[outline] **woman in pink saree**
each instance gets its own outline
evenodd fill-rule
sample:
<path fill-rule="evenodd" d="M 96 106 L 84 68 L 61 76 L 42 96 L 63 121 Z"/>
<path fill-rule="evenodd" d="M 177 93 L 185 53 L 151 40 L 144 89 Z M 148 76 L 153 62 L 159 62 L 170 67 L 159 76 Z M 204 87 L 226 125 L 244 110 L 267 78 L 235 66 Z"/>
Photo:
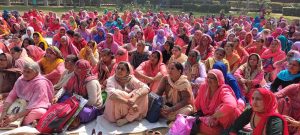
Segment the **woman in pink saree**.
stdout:
<path fill-rule="evenodd" d="M 66 36 L 62 36 L 58 45 L 57 44 L 57 48 L 61 51 L 63 58 L 65 58 L 69 55 L 72 54 L 77 56 L 79 54 L 79 50 L 73 45 L 70 38 Z"/>
<path fill-rule="evenodd" d="M 29 62 L 34 61 L 29 57 L 28 57 L 26 49 L 18 47 L 15 47 L 10 50 L 12 51 L 10 51 L 12 56 L 14 60 L 14 67 L 20 69 L 20 71 L 22 70 L 26 62 Z"/>
<path fill-rule="evenodd" d="M 100 42 L 97 47 L 98 47 L 98 50 L 101 50 L 107 48 L 111 50 L 114 54 L 116 54 L 119 47 L 119 45 L 114 41 L 114 37 L 113 34 L 109 33 L 106 35 L 106 40 Z"/>
<path fill-rule="evenodd" d="M 115 27 L 114 30 L 114 36 L 113 34 L 114 39 L 118 45 L 123 46 L 124 42 L 123 44 L 123 35 L 121 33 L 119 28 L 117 27 Z"/>
<path fill-rule="evenodd" d="M 23 75 L 17 80 L 12 90 L 9 94 L 5 102 L 4 103 L 3 108 L 1 108 L 1 116 L 0 118 L 1 122 L 1 126 L 5 126 L 11 122 L 12 122 L 20 118 L 24 117 L 24 119 L 22 125 L 28 125 L 32 123 L 35 123 L 35 121 L 41 118 L 44 113 L 46 113 L 48 107 L 50 107 L 52 98 L 53 98 L 53 86 L 51 82 L 40 74 L 40 69 L 38 64 L 34 62 L 30 62 L 25 64 L 23 71 Z M 12 104 L 18 98 L 22 100 L 26 100 L 28 104 L 27 105 L 25 110 L 16 114 L 10 115 L 6 113 L 8 109 Z"/>
<path fill-rule="evenodd" d="M 289 133 L 292 135 L 300 135 L 300 93 L 300 85 L 298 82 L 297 84 L 293 84 L 286 87 L 279 91 L 280 92 L 275 93 L 275 95 L 278 99 L 278 110 L 280 114 L 285 115 L 285 117 L 290 126 L 289 127 Z"/>
<path fill-rule="evenodd" d="M 140 80 L 145 83 L 149 85 L 151 91 L 155 92 L 156 91 L 160 81 L 162 77 L 166 75 L 167 74 L 167 70 L 166 65 L 162 62 L 163 60 L 161 52 L 157 51 L 155 51 L 150 55 L 149 60 L 148 60 L 140 64 L 141 65 L 137 67 L 135 71 L 135 76 Z"/>
<path fill-rule="evenodd" d="M 286 56 L 285 52 L 281 50 L 281 44 L 279 40 L 278 39 L 274 39 L 271 44 L 269 48 L 266 51 L 262 53 L 261 57 L 263 60 L 263 64 L 264 72 L 269 74 L 266 79 L 267 83 L 269 81 L 273 81 L 276 77 L 276 73 L 275 75 L 274 70 L 273 64 L 278 61 L 282 60 L 286 58 Z"/>
<path fill-rule="evenodd" d="M 249 100 L 250 100 L 252 92 L 253 92 L 255 88 L 263 87 L 265 84 L 263 67 L 262 66 L 262 61 L 259 55 L 255 53 L 252 53 L 248 58 L 247 62 L 239 67 L 234 74 L 239 84 L 241 91 L 245 97 Z"/>
<path fill-rule="evenodd" d="M 108 121 L 112 122 L 116 122 L 119 127 L 128 123 L 136 120 L 140 120 L 146 116 L 148 109 L 148 97 L 149 87 L 137 79 L 132 75 L 133 73 L 131 66 L 128 62 L 120 62 L 115 71 L 117 73 L 109 78 L 108 77 L 106 89 L 108 96 L 105 104 L 106 107 L 104 112 L 104 116 Z"/>
<path fill-rule="evenodd" d="M 230 86 L 225 84 L 224 77 L 221 71 L 216 69 L 213 69 L 208 72 L 206 82 L 201 85 L 198 92 L 199 93 L 195 101 L 195 106 L 198 111 L 202 111 L 204 115 L 199 118 L 201 122 L 199 127 L 200 129 L 200 133 L 212 135 L 220 135 L 221 131 L 229 127 L 239 115 L 240 115 L 244 108 L 238 106 L 237 100 L 233 91 Z"/>
<path fill-rule="evenodd" d="M 43 50 L 39 47 L 32 45 L 28 45 L 26 48 L 27 53 L 29 57 L 35 61 L 39 61 L 45 54 L 45 51 Z"/>
<path fill-rule="evenodd" d="M 274 73 L 277 75 L 281 70 L 283 70 L 287 69 L 289 61 L 290 63 L 291 61 L 291 60 L 295 59 L 299 59 L 300 57 L 300 52 L 295 50 L 291 50 L 287 53 L 286 58 L 286 59 L 281 60 L 274 63 L 273 65 L 275 69 Z"/>

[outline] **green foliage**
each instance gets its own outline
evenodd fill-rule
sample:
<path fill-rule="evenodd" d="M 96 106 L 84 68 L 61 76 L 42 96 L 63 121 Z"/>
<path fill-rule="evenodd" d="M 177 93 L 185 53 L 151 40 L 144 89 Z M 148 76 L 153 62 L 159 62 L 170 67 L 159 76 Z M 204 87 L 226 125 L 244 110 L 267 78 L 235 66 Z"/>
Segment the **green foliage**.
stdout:
<path fill-rule="evenodd" d="M 298 7 L 283 7 L 282 11 L 283 15 L 288 16 L 300 16 L 300 8 Z"/>
<path fill-rule="evenodd" d="M 220 13 L 221 10 L 224 10 L 225 13 L 228 13 L 230 9 L 230 6 L 226 5 L 221 5 L 205 4 L 201 4 L 201 5 L 190 3 L 184 3 L 183 6 L 183 10 L 186 11 L 194 11 L 204 13 Z"/>

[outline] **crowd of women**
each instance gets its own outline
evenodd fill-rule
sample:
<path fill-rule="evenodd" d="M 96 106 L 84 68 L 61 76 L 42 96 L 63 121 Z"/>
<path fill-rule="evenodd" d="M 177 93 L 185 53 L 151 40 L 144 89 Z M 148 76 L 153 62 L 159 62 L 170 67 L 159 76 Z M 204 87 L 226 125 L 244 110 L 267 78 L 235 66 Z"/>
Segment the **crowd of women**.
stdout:
<path fill-rule="evenodd" d="M 151 92 L 163 97 L 164 103 L 159 116 L 173 122 L 178 114 L 190 115 L 201 111 L 199 130 L 201 134 L 238 134 L 242 132 L 251 132 L 255 135 L 275 135 L 300 134 L 300 82 L 300 20 L 287 21 L 284 17 L 276 18 L 261 15 L 254 18 L 249 16 L 206 16 L 196 17 L 191 13 L 183 13 L 176 15 L 166 12 L 155 13 L 150 10 L 144 13 L 138 10 L 126 11 L 122 13 L 105 10 L 103 14 L 96 11 L 81 10 L 77 13 L 71 10 L 59 16 L 54 12 L 47 13 L 33 9 L 21 15 L 16 11 L 2 11 L 0 19 L 0 91 L 1 107 L 0 126 L 2 127 L 19 118 L 24 117 L 22 125 L 28 125 L 36 123 L 52 104 L 62 102 L 75 93 L 89 100 L 76 119 L 82 123 L 88 123 L 101 114 L 109 121 L 120 126 L 145 118 L 148 111 L 148 94 Z M 15 114 L 7 114 L 7 110 L 17 98 L 28 101 L 25 111 Z M 46 42 L 45 37 L 52 37 L 52 43 Z"/>

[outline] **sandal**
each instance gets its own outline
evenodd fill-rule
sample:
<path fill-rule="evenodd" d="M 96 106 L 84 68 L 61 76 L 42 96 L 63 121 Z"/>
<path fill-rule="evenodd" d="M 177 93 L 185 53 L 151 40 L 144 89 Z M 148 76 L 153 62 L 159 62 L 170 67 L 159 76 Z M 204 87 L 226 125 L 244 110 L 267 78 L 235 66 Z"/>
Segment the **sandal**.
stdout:
<path fill-rule="evenodd" d="M 156 131 L 152 134 L 155 135 L 162 135 L 161 132 L 157 131 Z"/>
<path fill-rule="evenodd" d="M 147 130 L 145 135 L 153 135 L 154 133 L 154 131 L 152 130 Z"/>
<path fill-rule="evenodd" d="M 79 128 L 79 127 L 81 123 L 80 124 L 80 120 L 77 116 L 68 128 L 67 130 L 69 131 L 74 130 L 78 128 Z"/>

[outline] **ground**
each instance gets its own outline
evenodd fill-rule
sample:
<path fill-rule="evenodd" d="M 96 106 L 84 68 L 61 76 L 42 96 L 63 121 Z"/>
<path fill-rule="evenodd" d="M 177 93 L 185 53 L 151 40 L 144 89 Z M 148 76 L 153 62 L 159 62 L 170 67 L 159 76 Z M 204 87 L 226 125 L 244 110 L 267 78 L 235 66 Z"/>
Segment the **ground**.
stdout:
<path fill-rule="evenodd" d="M 75 11 L 78 11 L 82 8 L 64 7 L 53 7 L 47 6 L 49 7 L 39 6 L 34 6 L 36 7 L 31 6 L 25 7 L 27 6 L 4 6 L 0 5 L 0 9 L 15 10 L 21 11 L 20 12 L 21 15 L 22 13 L 23 15 L 24 11 L 28 11 L 30 9 L 35 8 L 39 10 L 43 10 L 45 12 L 53 11 L 57 13 L 60 15 L 65 12 L 72 9 Z M 95 11 L 96 10 L 100 12 L 100 14 L 102 14 L 104 9 L 112 10 L 116 9 L 115 7 L 111 6 L 104 6 L 100 7 L 89 7 L 83 8 L 91 11 Z M 180 9 L 173 9 L 165 8 L 160 10 L 165 11 L 169 11 L 174 14 L 177 14 L 182 12 L 182 10 Z M 169 131 L 168 130 L 167 128 L 159 128 L 157 129 L 152 129 L 155 131 L 159 131 L 163 134 L 165 134 Z M 193 12 L 196 17 L 208 15 L 212 15 L 209 13 L 205 13 Z M 299 17 L 289 16 L 285 16 L 285 18 L 286 18 L 290 21 L 294 19 L 300 19 Z M 276 14 L 272 13 L 266 17 L 271 16 L 277 18 L 278 18 L 283 15 L 281 14 Z M 258 13 L 251 12 L 247 14 L 250 16 L 254 16 L 253 17 L 258 15 Z M 136 133 L 134 134 L 128 134 L 131 135 L 143 135 L 146 133 Z M 233 12 L 232 12 L 228 14 L 237 15 L 239 15 Z M 146 11 L 145 7 L 143 10 Z M 29 135 L 31 134 L 26 134 Z M 74 135 L 76 134 L 71 134 Z M 23 133 L 22 135 L 24 135 Z"/>

